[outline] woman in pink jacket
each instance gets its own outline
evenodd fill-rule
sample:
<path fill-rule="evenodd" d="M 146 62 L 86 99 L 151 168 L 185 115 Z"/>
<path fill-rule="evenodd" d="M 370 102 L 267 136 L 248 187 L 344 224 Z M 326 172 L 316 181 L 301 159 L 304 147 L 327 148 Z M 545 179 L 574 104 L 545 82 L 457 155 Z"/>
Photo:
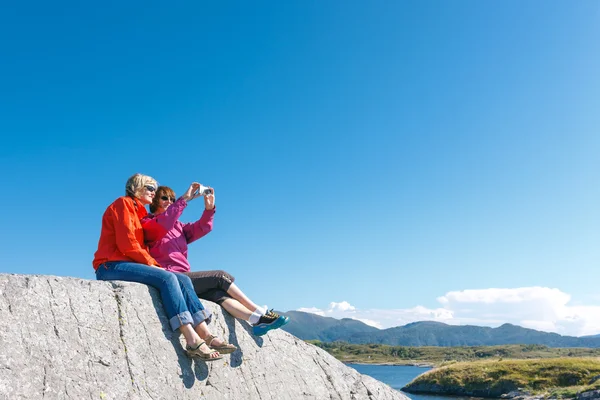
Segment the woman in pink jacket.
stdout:
<path fill-rule="evenodd" d="M 187 258 L 189 244 L 209 233 L 212 229 L 215 210 L 215 198 L 214 191 L 211 187 L 210 193 L 204 196 L 205 209 L 200 219 L 192 223 L 181 223 L 179 218 L 187 205 L 186 199 L 194 198 L 193 194 L 197 192 L 201 185 L 193 182 L 188 189 L 185 195 L 176 200 L 174 191 L 166 186 L 159 186 L 150 208 L 151 213 L 142 222 L 145 238 L 150 253 L 166 270 L 184 273 L 190 277 L 197 295 L 201 298 L 217 303 L 236 318 L 248 321 L 252 326 L 254 334 L 258 336 L 264 335 L 270 330 L 278 328 L 288 323 L 290 318 L 281 316 L 266 307 L 260 307 L 249 299 L 237 286 L 234 282 L 234 277 L 225 271 L 219 270 L 191 272 L 191 268 Z M 207 339 L 207 344 L 213 348 L 219 350 L 221 346 L 211 346 L 211 341 Z"/>

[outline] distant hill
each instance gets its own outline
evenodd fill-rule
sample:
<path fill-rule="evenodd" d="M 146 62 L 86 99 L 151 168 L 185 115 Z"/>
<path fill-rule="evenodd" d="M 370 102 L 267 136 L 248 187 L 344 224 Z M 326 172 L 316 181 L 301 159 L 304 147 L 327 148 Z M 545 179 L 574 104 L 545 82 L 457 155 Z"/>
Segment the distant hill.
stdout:
<path fill-rule="evenodd" d="M 496 328 L 467 325 L 461 326 L 450 325 L 438 322 L 426 321 L 412 323 L 402 326 L 380 330 L 356 320 L 348 319 L 336 319 L 298 311 L 290 311 L 282 314 L 291 317 L 291 322 L 282 328 L 288 332 L 304 340 L 319 340 L 325 342 L 342 341 L 355 344 L 361 344 L 372 343 L 399 346 L 484 346 L 514 344 L 538 344 L 553 347 L 586 347 L 595 348 L 600 347 L 600 335 L 589 337 L 574 337 L 539 331 L 510 324 L 505 324 Z"/>
<path fill-rule="evenodd" d="M 380 330 L 353 319 L 337 319 L 329 317 L 323 317 L 315 314 L 297 311 L 290 311 L 281 314 L 290 317 L 290 321 L 283 329 L 304 340 L 319 340 L 324 342 L 341 341 L 348 341 L 351 336 L 355 334 L 374 334 L 380 331 Z"/>

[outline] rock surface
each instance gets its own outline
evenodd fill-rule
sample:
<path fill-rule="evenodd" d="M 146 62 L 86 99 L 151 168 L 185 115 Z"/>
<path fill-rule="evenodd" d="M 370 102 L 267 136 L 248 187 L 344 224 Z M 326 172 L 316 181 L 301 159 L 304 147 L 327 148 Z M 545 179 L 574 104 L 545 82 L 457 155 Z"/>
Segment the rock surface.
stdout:
<path fill-rule="evenodd" d="M 577 394 L 576 400 L 596 400 L 600 399 L 600 390 L 594 390 L 586 392 Z"/>
<path fill-rule="evenodd" d="M 272 331 L 261 337 L 252 336 L 249 324 L 234 319 L 213 303 L 203 302 L 214 314 L 211 331 L 239 347 L 237 351 L 215 362 L 188 359 L 182 348 L 179 335 L 171 331 L 157 291 L 144 285 L 124 282 L 107 282 L 40 275 L 0 274 L 0 399 L 98 399 L 102 400 L 143 399 L 220 399 L 266 400 L 270 399 L 385 400 L 408 399 L 403 394 L 370 377 L 360 374 L 323 351 L 281 330 Z"/>

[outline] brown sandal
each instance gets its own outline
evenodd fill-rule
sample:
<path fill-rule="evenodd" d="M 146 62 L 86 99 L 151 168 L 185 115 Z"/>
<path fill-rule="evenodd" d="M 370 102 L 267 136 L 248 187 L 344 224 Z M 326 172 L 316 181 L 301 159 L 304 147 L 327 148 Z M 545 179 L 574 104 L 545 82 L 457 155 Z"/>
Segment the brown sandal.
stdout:
<path fill-rule="evenodd" d="M 195 348 L 191 347 L 190 345 L 186 345 L 186 353 L 191 357 L 196 357 L 201 359 L 205 361 L 214 361 L 222 358 L 222 355 L 219 354 L 218 350 L 214 350 L 214 349 L 207 353 L 204 352 L 200 349 L 203 344 L 205 344 L 205 341 L 200 341 Z M 217 356 L 213 356 L 214 354 L 218 354 Z"/>
<path fill-rule="evenodd" d="M 232 353 L 237 350 L 236 346 L 229 343 L 225 342 L 219 346 L 215 346 L 211 345 L 214 340 L 217 336 L 211 335 L 207 336 L 206 340 L 207 344 L 210 348 L 215 350 L 219 352 L 221 354 L 228 354 Z"/>

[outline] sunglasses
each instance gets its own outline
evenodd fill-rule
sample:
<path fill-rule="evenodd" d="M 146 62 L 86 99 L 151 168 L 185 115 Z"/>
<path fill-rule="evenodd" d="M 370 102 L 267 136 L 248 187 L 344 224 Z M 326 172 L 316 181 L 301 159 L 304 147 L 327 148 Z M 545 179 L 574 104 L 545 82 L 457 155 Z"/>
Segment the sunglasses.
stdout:
<path fill-rule="evenodd" d="M 148 191 L 153 192 L 157 191 L 156 190 L 156 188 L 154 186 L 150 185 L 146 185 L 145 187 Z"/>
<path fill-rule="evenodd" d="M 175 202 L 176 199 L 174 197 L 162 196 L 161 195 L 161 200 L 165 201 L 170 200 L 172 201 L 170 202 Z"/>

